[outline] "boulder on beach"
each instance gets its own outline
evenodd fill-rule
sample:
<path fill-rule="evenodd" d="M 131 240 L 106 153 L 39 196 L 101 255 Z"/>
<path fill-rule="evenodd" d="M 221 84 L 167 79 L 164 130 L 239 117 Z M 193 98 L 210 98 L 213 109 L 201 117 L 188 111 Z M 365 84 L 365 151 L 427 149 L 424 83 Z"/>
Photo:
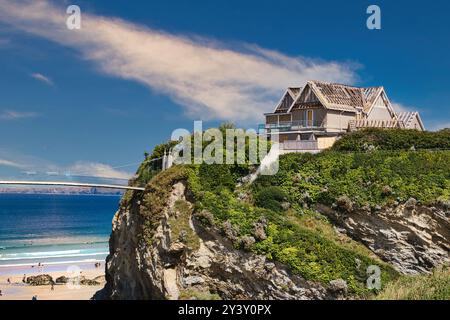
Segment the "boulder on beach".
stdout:
<path fill-rule="evenodd" d="M 82 279 L 80 282 L 81 285 L 93 286 L 100 285 L 100 282 L 94 280 L 88 279 Z"/>
<path fill-rule="evenodd" d="M 55 284 L 51 276 L 47 274 L 42 274 L 44 275 L 30 276 L 26 278 L 26 283 L 33 286 L 39 286 Z"/>
<path fill-rule="evenodd" d="M 55 282 L 57 283 L 55 284 L 64 284 L 68 283 L 69 279 L 69 278 L 65 276 L 61 276 L 57 278 L 56 278 Z"/>

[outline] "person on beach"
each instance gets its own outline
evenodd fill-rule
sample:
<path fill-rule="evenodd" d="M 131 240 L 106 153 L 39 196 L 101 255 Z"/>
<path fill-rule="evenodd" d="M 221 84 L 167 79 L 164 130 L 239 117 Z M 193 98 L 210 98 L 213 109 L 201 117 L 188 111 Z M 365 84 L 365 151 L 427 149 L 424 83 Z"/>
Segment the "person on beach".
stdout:
<path fill-rule="evenodd" d="M 26 283 L 26 274 L 24 274 L 22 281 L 24 283 Z"/>
<path fill-rule="evenodd" d="M 10 284 L 11 284 L 11 282 L 10 278 L 7 278 L 7 283 Z"/>
<path fill-rule="evenodd" d="M 2 290 L 0 290 L 0 296 L 3 296 Z"/>
<path fill-rule="evenodd" d="M 34 295 L 32 298 L 32 300 L 37 300 L 37 295 Z"/>

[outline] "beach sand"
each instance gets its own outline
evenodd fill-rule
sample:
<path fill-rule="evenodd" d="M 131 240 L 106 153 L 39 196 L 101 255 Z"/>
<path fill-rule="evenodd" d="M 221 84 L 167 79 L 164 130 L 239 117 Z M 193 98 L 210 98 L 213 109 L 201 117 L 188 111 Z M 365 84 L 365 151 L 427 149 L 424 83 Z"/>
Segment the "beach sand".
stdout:
<path fill-rule="evenodd" d="M 32 286 L 22 282 L 24 271 L 16 268 L 7 271 L 6 273 L 4 269 L 0 277 L 0 289 L 2 292 L 2 296 L 0 296 L 0 300 L 31 300 L 33 296 L 37 296 L 37 300 L 89 300 L 96 292 L 104 287 L 104 281 L 99 285 L 94 286 L 82 285 L 75 287 L 65 284 L 55 284 L 53 292 L 50 286 Z M 82 268 L 82 275 L 87 279 L 93 279 L 100 276 L 104 276 L 104 263 L 101 268 L 96 268 L 92 267 L 91 269 Z M 54 280 L 58 277 L 62 276 L 73 277 L 73 275 L 64 270 L 56 271 L 44 271 L 43 273 L 36 271 L 26 276 L 34 276 L 40 274 L 49 274 Z M 12 284 L 8 284 L 7 280 L 9 278 Z"/>

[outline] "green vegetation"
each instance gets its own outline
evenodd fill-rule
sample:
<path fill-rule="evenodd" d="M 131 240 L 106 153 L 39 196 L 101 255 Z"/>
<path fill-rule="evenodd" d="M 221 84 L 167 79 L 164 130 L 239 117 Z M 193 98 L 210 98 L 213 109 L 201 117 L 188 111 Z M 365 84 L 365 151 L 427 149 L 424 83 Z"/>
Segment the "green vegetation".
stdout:
<path fill-rule="evenodd" d="M 283 210 L 283 206 L 282 204 L 285 199 L 286 201 L 286 196 L 282 188 L 275 186 L 269 186 L 262 189 L 255 193 L 255 204 L 259 207 L 268 209 L 279 212 Z"/>
<path fill-rule="evenodd" d="M 143 203 L 140 210 L 143 221 L 143 235 L 144 239 L 147 243 L 151 243 L 153 240 L 153 236 L 157 227 L 162 219 L 164 210 L 172 190 L 172 185 L 180 181 L 186 180 L 188 173 L 188 167 L 176 166 L 168 170 L 164 171 L 160 173 L 147 184 L 147 191 L 144 196 Z"/>
<path fill-rule="evenodd" d="M 370 128 L 345 134 L 341 139 L 336 142 L 332 148 L 332 150 L 339 151 L 367 151 L 372 149 L 385 150 L 408 150 L 413 148 L 417 150 L 422 149 L 450 149 L 450 129 L 444 129 L 437 132 L 423 132 L 415 130 L 393 129 L 384 129 Z"/>
<path fill-rule="evenodd" d="M 450 199 L 450 151 L 437 151 L 433 152 L 425 151 L 374 151 L 366 153 L 344 153 L 329 151 L 315 155 L 307 154 L 290 154 L 280 157 L 280 169 L 277 175 L 260 177 L 253 188 L 258 190 L 273 186 L 281 187 L 291 203 L 298 208 L 320 203 L 332 206 L 344 200 L 343 196 L 349 199 L 353 205 L 361 207 L 365 205 L 373 206 L 403 202 L 412 197 L 426 204 L 434 203 L 437 199 L 446 200 Z"/>
<path fill-rule="evenodd" d="M 349 135 L 340 140 L 333 150 L 314 155 L 308 154 L 288 154 L 280 157 L 280 168 L 278 174 L 271 176 L 261 176 L 250 186 L 239 186 L 237 182 L 252 169 L 247 165 L 194 165 L 174 166 L 149 180 L 141 211 L 144 219 L 144 233 L 146 241 L 151 242 L 154 230 L 159 221 L 173 184 L 178 181 L 186 181 L 194 204 L 194 209 L 183 202 L 176 203 L 177 218 L 172 218 L 170 224 L 177 225 L 173 231 L 175 237 L 195 248 L 198 239 L 189 233 L 188 218 L 192 214 L 206 226 L 214 226 L 232 241 L 235 247 L 265 255 L 270 259 L 282 262 L 290 267 L 292 271 L 309 280 L 318 281 L 328 286 L 330 280 L 343 279 L 347 282 L 350 294 L 359 297 L 368 297 L 374 293 L 365 287 L 366 270 L 369 265 L 377 265 L 382 269 L 382 287 L 398 278 L 398 273 L 390 266 L 382 262 L 364 246 L 335 231 L 332 224 L 323 216 L 314 211 L 314 204 L 321 203 L 346 212 L 364 206 L 374 207 L 404 202 L 412 197 L 425 204 L 450 200 L 450 151 L 409 151 L 411 144 L 399 142 L 405 134 L 393 129 L 385 132 L 369 130 Z M 411 131 L 402 131 L 415 137 L 415 149 L 443 147 L 449 133 L 445 131 L 436 134 Z M 138 172 L 138 180 L 146 181 L 150 178 L 144 175 L 146 165 L 145 160 Z M 339 152 L 337 150 L 355 150 L 359 152 Z M 369 142 L 374 148 L 366 148 Z M 360 152 L 366 149 L 371 152 Z"/>
<path fill-rule="evenodd" d="M 184 290 L 180 292 L 179 299 L 182 300 L 221 300 L 220 296 L 218 294 L 192 289 L 188 289 L 190 290 Z"/>
<path fill-rule="evenodd" d="M 190 219 L 192 213 L 192 209 L 188 203 L 188 202 L 181 200 L 177 200 L 174 205 L 174 212 L 170 212 L 169 222 L 171 229 L 171 235 L 173 240 L 179 241 L 183 243 L 190 249 L 195 250 L 199 248 L 200 244 L 198 236 L 194 232 L 189 225 Z"/>
<path fill-rule="evenodd" d="M 395 281 L 387 285 L 385 289 L 377 296 L 377 299 L 384 300 L 450 300 L 450 267 L 439 267 L 430 275 L 408 276 L 402 276 Z"/>

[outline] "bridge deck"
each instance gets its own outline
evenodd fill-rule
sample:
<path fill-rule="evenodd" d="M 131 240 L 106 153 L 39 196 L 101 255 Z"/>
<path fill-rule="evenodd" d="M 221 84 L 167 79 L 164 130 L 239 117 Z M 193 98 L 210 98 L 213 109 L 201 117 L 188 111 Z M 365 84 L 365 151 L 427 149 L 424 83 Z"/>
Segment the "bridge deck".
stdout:
<path fill-rule="evenodd" d="M 37 185 L 48 186 L 60 186 L 75 187 L 98 188 L 116 189 L 144 191 L 146 188 L 119 185 L 101 184 L 82 183 L 74 182 L 68 182 L 46 181 L 0 181 L 0 185 L 34 185 L 39 186 Z"/>

